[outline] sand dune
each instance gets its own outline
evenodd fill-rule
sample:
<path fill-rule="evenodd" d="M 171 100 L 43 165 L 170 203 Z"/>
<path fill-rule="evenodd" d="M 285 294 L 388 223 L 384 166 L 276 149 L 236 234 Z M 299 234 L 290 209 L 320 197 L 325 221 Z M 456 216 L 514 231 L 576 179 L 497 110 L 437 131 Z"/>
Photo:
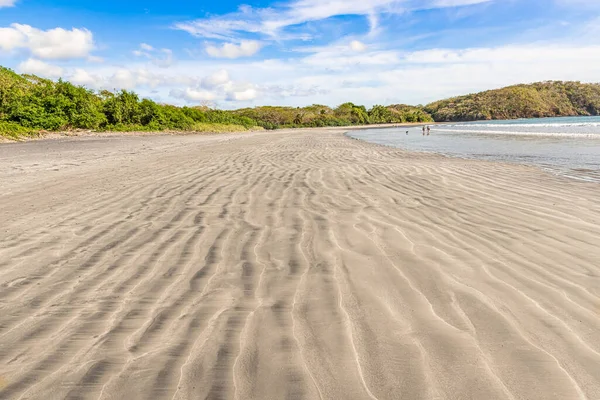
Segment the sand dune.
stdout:
<path fill-rule="evenodd" d="M 0 145 L 0 399 L 600 399 L 600 186 L 555 177 L 533 168 L 445 158 L 377 146 L 346 138 L 337 129 L 240 135 L 86 138 Z"/>

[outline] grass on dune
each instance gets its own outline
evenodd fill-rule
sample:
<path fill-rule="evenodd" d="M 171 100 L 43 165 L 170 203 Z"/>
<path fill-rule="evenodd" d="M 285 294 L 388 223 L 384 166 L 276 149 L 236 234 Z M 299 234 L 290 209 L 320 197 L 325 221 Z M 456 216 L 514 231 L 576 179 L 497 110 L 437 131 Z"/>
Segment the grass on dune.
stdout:
<path fill-rule="evenodd" d="M 109 126 L 102 131 L 121 132 L 159 132 L 163 131 L 172 132 L 172 131 L 185 133 L 186 132 L 192 133 L 196 132 L 201 133 L 216 133 L 241 132 L 251 130 L 260 130 L 265 128 L 257 127 L 248 128 L 242 125 L 234 124 L 230 124 L 197 122 L 184 129 L 158 129 L 138 124 L 130 125 L 120 124 Z"/>
<path fill-rule="evenodd" d="M 193 125 L 190 130 L 193 132 L 219 133 L 235 132 L 239 132 L 248 131 L 249 129 L 241 125 L 231 124 L 205 123 L 200 122 Z M 252 130 L 257 130 L 258 127 L 253 127 Z"/>
<path fill-rule="evenodd" d="M 241 125 L 233 124 L 207 123 L 203 123 L 199 122 L 194 124 L 187 129 L 183 130 L 177 130 L 177 132 L 204 133 L 221 133 L 242 132 L 252 130 L 265 130 L 261 127 L 253 127 L 250 129 Z M 0 121 L 0 137 L 12 140 L 18 140 L 30 138 L 41 137 L 44 133 L 38 129 L 28 128 L 24 127 L 16 123 L 7 121 Z M 107 127 L 104 131 L 121 132 L 160 132 L 169 130 L 156 130 L 143 125 L 127 125 L 124 124 Z"/>
<path fill-rule="evenodd" d="M 15 140 L 25 138 L 40 137 L 40 131 L 35 129 L 23 127 L 17 123 L 6 121 L 0 121 L 0 137 Z"/>

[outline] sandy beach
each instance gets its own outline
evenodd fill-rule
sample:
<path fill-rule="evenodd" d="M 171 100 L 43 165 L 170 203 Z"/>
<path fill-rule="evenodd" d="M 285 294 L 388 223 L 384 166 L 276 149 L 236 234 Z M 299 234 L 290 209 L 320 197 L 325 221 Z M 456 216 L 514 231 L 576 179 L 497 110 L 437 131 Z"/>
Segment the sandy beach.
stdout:
<path fill-rule="evenodd" d="M 0 145 L 0 399 L 511 399 L 600 399 L 600 185 L 551 175 L 533 167 L 456 159 L 378 146 L 345 137 L 339 128 L 202 136 L 134 136 L 69 138 Z"/>

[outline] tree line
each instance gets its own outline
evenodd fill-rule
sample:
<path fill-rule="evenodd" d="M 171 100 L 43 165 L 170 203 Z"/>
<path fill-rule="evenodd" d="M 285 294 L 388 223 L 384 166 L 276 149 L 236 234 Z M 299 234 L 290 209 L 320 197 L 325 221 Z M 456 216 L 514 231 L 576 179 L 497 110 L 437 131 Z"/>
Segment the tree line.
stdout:
<path fill-rule="evenodd" d="M 0 66 L 0 134 L 12 137 L 27 135 L 36 135 L 43 131 L 94 130 L 129 131 L 228 131 L 258 128 L 270 129 L 304 127 L 344 126 L 348 125 L 432 121 L 431 117 L 418 107 L 399 105 L 385 107 L 377 105 L 368 110 L 363 106 L 346 103 L 334 108 L 322 105 L 313 105 L 306 107 L 272 107 L 268 106 L 233 110 L 220 110 L 203 106 L 183 107 L 157 103 L 149 99 L 141 99 L 135 92 L 123 90 L 116 92 L 103 90 L 98 92 L 62 80 L 54 81 L 31 75 L 20 75 L 9 69 Z"/>

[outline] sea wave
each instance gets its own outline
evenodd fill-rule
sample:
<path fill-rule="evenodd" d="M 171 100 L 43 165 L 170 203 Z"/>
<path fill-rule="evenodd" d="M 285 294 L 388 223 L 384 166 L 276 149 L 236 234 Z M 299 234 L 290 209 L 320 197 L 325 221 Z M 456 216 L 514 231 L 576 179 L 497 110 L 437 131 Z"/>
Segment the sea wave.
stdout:
<path fill-rule="evenodd" d="M 521 136 L 554 137 L 577 138 L 600 139 L 600 133 L 576 133 L 554 132 L 543 132 L 521 131 L 488 130 L 478 129 L 449 129 L 438 127 L 434 130 L 442 132 L 463 133 L 472 133 L 496 135 L 510 136 Z M 503 127 L 507 127 L 507 125 L 502 125 Z"/>
<path fill-rule="evenodd" d="M 470 123 L 450 124 L 444 125 L 451 127 L 516 127 L 520 127 L 535 128 L 539 127 L 544 128 L 556 128 L 579 127 L 600 127 L 600 122 L 579 122 L 577 123 L 506 123 L 502 124 L 488 123 Z"/>

